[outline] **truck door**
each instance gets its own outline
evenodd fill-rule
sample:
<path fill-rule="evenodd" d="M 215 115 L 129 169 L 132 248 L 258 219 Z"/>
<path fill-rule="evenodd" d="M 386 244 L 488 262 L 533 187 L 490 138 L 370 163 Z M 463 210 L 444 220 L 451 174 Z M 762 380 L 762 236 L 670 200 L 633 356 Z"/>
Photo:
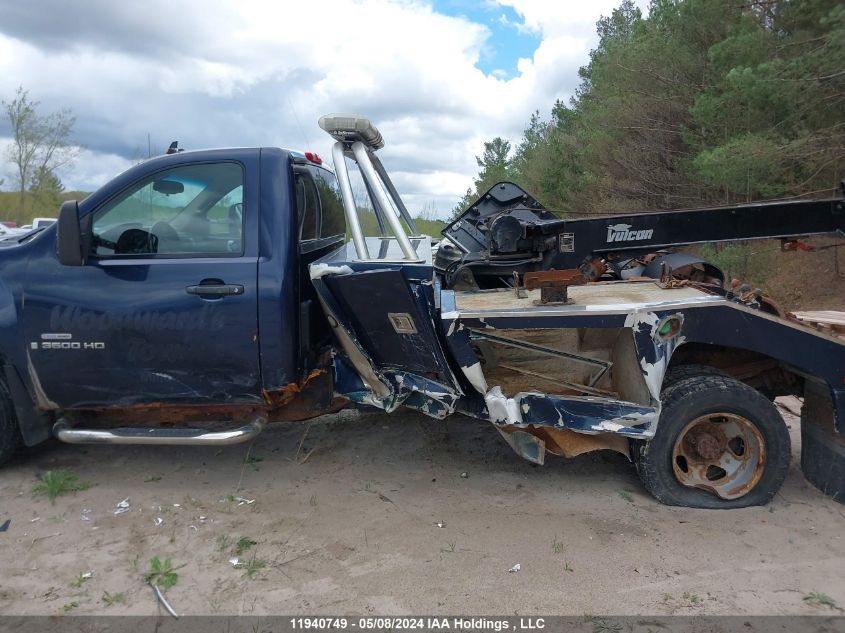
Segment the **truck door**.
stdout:
<path fill-rule="evenodd" d="M 261 402 L 257 316 L 257 257 L 258 169 L 245 169 L 243 162 L 227 161 L 186 163 L 146 175 L 91 211 L 91 245 L 86 264 L 77 268 L 55 265 L 55 270 L 29 270 L 27 286 L 38 290 L 25 297 L 23 312 L 32 367 L 30 373 L 47 399 L 64 409 L 158 403 L 193 404 Z"/>

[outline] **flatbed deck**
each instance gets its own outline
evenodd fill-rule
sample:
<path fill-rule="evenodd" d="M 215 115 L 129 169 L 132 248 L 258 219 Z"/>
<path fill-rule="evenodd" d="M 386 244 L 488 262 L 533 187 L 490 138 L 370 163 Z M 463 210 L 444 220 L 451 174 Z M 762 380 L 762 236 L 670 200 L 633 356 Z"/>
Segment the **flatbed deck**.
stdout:
<path fill-rule="evenodd" d="M 569 301 L 564 304 L 553 304 L 539 305 L 540 289 L 529 290 L 526 297 L 520 299 L 512 289 L 504 289 L 473 291 L 455 291 L 456 309 L 465 315 L 487 311 L 507 311 L 512 309 L 525 310 L 539 313 L 551 311 L 594 310 L 604 310 L 611 306 L 627 311 L 650 308 L 681 302 L 723 302 L 723 298 L 692 286 L 684 286 L 673 288 L 667 288 L 654 281 L 625 281 L 594 283 L 578 286 L 572 286 L 568 289 Z"/>

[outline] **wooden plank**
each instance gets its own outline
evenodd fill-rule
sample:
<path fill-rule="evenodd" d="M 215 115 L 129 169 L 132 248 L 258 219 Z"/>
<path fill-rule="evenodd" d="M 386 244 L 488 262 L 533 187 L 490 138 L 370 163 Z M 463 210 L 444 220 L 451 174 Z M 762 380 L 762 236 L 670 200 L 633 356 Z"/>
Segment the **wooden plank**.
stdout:
<path fill-rule="evenodd" d="M 845 326 L 845 312 L 829 311 L 798 311 L 791 313 L 799 320 L 836 326 Z"/>

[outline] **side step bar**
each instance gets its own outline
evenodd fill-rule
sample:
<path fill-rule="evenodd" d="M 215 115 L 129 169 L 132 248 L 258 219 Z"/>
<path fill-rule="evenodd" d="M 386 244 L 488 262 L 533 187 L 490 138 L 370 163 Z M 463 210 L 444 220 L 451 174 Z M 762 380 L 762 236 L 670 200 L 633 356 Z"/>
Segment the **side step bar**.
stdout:
<path fill-rule="evenodd" d="M 267 420 L 263 417 L 258 417 L 246 425 L 235 429 L 223 431 L 213 431 L 195 428 L 174 428 L 142 427 L 136 428 L 96 429 L 74 428 L 66 418 L 61 418 L 53 425 L 53 435 L 61 441 L 74 444 L 124 444 L 147 445 L 227 445 L 245 442 L 255 438 L 266 426 Z"/>

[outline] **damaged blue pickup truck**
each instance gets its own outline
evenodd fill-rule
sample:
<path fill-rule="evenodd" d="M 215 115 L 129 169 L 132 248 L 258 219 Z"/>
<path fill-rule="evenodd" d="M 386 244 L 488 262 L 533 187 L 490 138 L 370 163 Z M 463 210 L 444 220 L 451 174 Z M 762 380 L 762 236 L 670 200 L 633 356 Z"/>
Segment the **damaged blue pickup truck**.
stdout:
<path fill-rule="evenodd" d="M 715 267 L 673 247 L 702 242 L 778 238 L 788 247 L 801 235 L 845 234 L 843 198 L 584 219 L 560 219 L 514 183 L 498 183 L 447 227 L 438 241 L 420 234 L 376 153 L 385 143 L 377 129 L 361 116 L 327 115 L 319 123 L 334 139 L 332 172 L 316 154 L 271 148 L 173 152 L 135 166 L 80 202 L 64 203 L 57 224 L 0 243 L 0 463 L 8 460 L 21 445 L 34 446 L 54 437 L 69 443 L 220 445 L 253 439 L 270 423 L 302 420 L 355 405 L 391 411 L 404 406 L 440 420 L 456 412 L 487 421 L 521 457 L 542 465 L 549 454 L 567 457 L 607 448 L 629 456 L 648 491 L 662 503 L 707 508 L 735 508 L 768 502 L 783 483 L 791 456 L 790 435 L 772 400 L 787 393 L 802 397 L 802 469 L 809 480 L 831 497 L 845 500 L 845 342 L 837 313 L 788 314 L 762 292 L 732 283 Z M 359 209 L 374 211 L 381 236 L 364 237 Z M 364 187 L 352 188 L 349 167 L 359 171 Z"/>

